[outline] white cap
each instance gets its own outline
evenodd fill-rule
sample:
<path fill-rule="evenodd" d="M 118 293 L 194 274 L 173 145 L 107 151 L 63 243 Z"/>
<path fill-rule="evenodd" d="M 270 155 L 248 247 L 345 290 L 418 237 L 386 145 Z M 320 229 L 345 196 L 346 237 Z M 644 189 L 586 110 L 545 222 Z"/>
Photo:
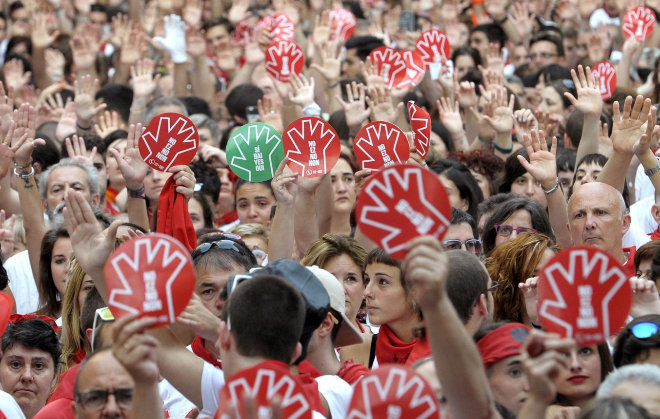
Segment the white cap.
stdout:
<path fill-rule="evenodd" d="M 350 319 L 346 316 L 345 307 L 345 293 L 343 287 L 337 278 L 333 274 L 315 265 L 313 266 L 306 266 L 320 281 L 328 293 L 330 300 L 330 306 L 342 316 L 342 323 L 335 339 L 334 346 L 341 347 L 365 342 L 362 334 L 355 324 L 355 319 Z"/>

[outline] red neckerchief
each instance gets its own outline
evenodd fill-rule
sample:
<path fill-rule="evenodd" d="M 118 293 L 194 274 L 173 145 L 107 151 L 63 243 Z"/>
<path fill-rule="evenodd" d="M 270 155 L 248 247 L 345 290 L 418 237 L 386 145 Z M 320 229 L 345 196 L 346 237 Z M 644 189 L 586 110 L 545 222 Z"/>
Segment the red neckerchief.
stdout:
<path fill-rule="evenodd" d="M 356 322 L 358 327 L 363 335 L 365 332 L 365 330 L 359 320 L 355 319 L 355 323 Z"/>
<path fill-rule="evenodd" d="M 193 353 L 202 359 L 215 366 L 222 369 L 222 361 L 217 359 L 206 349 L 205 345 L 205 341 L 199 336 L 195 336 L 195 337 L 191 344 L 191 348 Z"/>
<path fill-rule="evenodd" d="M 321 402 L 319 394 L 318 385 L 315 378 L 321 376 L 320 372 L 310 363 L 306 361 L 300 363 L 298 370 L 298 377 L 301 383 L 308 394 L 309 399 L 312 409 L 325 415 L 325 410 Z"/>
<path fill-rule="evenodd" d="M 369 369 L 365 366 L 352 360 L 348 360 L 342 364 L 341 369 L 337 372 L 337 376 L 352 385 L 358 381 L 365 375 L 369 373 Z"/>
<path fill-rule="evenodd" d="M 108 186 L 106 190 L 105 199 L 106 205 L 105 212 L 106 214 L 115 215 L 119 214 L 121 212 L 116 204 L 116 198 L 119 192 L 109 186 Z"/>
<path fill-rule="evenodd" d="M 170 176 L 165 183 L 162 190 L 159 198 L 157 224 L 156 232 L 169 235 L 178 240 L 191 252 L 195 249 L 197 242 L 196 234 L 189 214 L 185 197 L 181 194 L 176 192 L 177 185 L 174 182 L 174 176 Z"/>
<path fill-rule="evenodd" d="M 235 210 L 221 216 L 218 220 L 217 219 L 216 225 L 220 226 L 232 223 L 238 219 L 236 211 Z"/>
<path fill-rule="evenodd" d="M 415 339 L 410 342 L 404 342 L 399 339 L 395 335 L 387 325 L 381 325 L 379 331 L 376 346 L 376 357 L 379 365 L 390 363 L 409 365 L 420 359 L 429 356 L 431 352 L 427 341 Z"/>
<path fill-rule="evenodd" d="M 86 353 L 84 349 L 82 348 L 80 348 L 75 354 L 73 358 L 73 362 L 77 364 L 83 361 L 86 356 Z"/>
<path fill-rule="evenodd" d="M 660 225 L 658 228 L 651 233 L 648 234 L 651 240 L 660 239 Z"/>
<path fill-rule="evenodd" d="M 636 250 L 636 246 L 631 247 L 623 248 L 623 252 L 628 252 L 628 258 L 626 262 L 623 266 L 624 273 L 629 277 L 636 276 L 636 272 L 634 266 L 634 257 Z"/>

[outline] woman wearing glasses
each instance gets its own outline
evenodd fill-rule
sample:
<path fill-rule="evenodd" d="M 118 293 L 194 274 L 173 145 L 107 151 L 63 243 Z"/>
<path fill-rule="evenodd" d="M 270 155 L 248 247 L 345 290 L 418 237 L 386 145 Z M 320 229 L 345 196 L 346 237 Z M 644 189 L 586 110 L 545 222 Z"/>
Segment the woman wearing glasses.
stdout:
<path fill-rule="evenodd" d="M 523 291 L 519 288 L 519 284 L 525 283 L 526 279 L 537 276 L 538 271 L 560 250 L 551 238 L 540 233 L 524 232 L 516 238 L 505 243 L 493 250 L 485 262 L 489 274 L 492 280 L 500 285 L 498 289 L 493 295 L 494 299 L 494 306 L 493 321 L 510 321 L 524 324 L 531 329 L 536 321 L 535 314 L 530 317 Z M 532 305 L 533 313 L 536 311 L 535 304 Z"/>
<path fill-rule="evenodd" d="M 477 227 L 474 218 L 466 212 L 452 208 L 452 219 L 442 242 L 443 247 L 447 250 L 464 250 L 476 255 L 481 255 L 482 247 L 482 243 L 480 239 L 476 238 L 477 234 Z"/>
<path fill-rule="evenodd" d="M 498 246 L 508 241 L 516 238 L 520 233 L 528 231 L 541 233 L 549 237 L 554 241 L 555 237 L 551 227 L 547 213 L 539 204 L 525 197 L 514 197 L 498 206 L 486 222 L 483 231 L 482 238 L 484 253 L 487 257 Z"/>

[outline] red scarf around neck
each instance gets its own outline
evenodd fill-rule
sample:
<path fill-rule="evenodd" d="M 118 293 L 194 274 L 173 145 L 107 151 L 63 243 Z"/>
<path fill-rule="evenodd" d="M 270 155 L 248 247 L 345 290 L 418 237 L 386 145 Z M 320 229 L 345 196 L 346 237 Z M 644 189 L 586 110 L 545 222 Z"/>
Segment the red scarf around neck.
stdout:
<path fill-rule="evenodd" d="M 214 357 L 212 355 L 205 346 L 205 341 L 199 336 L 195 336 L 195 337 L 191 344 L 191 348 L 193 353 L 202 359 L 217 367 L 218 368 L 222 369 L 222 362 Z"/>
<path fill-rule="evenodd" d="M 410 342 L 402 342 L 387 325 L 381 325 L 379 331 L 376 343 L 376 357 L 379 365 L 391 363 L 406 365 L 410 365 L 416 361 L 425 358 L 431 354 L 430 348 L 428 342 L 424 340 L 415 339 Z"/>

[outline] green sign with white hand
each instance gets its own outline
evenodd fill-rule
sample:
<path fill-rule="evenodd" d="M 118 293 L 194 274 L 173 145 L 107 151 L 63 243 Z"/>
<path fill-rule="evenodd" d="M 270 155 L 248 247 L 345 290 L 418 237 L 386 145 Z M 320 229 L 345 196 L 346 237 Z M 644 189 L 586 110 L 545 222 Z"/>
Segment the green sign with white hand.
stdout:
<path fill-rule="evenodd" d="M 272 126 L 259 122 L 254 122 L 243 125 L 234 132 L 227 143 L 226 150 L 228 164 L 234 173 L 242 179 L 252 182 L 266 181 L 272 179 L 277 168 L 284 157 L 284 151 L 281 136 Z"/>

